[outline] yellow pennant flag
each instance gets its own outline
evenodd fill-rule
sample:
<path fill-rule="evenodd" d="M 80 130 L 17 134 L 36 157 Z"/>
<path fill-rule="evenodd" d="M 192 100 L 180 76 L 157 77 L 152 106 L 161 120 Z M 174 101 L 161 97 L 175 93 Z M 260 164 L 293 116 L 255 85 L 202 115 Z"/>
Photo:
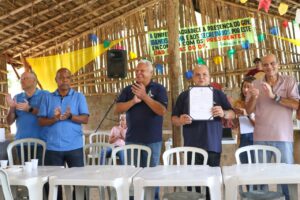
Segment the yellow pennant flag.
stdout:
<path fill-rule="evenodd" d="M 222 60 L 222 57 L 220 56 L 215 56 L 213 59 L 214 63 L 217 65 L 221 64 Z"/>
<path fill-rule="evenodd" d="M 105 52 L 110 48 L 118 43 L 124 39 L 122 39 L 111 41 L 109 46 L 106 49 L 103 44 L 99 44 L 95 46 L 92 46 L 87 48 L 81 49 L 67 53 L 60 54 L 49 56 L 33 58 L 26 58 L 26 60 L 30 65 L 37 76 L 43 88 L 50 91 L 54 91 L 57 87 L 55 80 L 56 71 L 62 67 L 69 69 L 73 73 L 77 72 L 81 68 L 86 65 L 97 57 Z"/>
<path fill-rule="evenodd" d="M 284 15 L 287 11 L 288 9 L 288 5 L 285 3 L 283 3 L 281 2 L 278 8 L 279 13 L 280 15 Z"/>

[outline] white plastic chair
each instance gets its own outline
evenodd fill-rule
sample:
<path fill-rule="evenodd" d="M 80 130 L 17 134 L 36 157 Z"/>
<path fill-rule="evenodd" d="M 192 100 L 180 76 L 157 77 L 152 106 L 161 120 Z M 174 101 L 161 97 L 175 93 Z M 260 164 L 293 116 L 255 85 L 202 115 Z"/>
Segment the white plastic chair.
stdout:
<path fill-rule="evenodd" d="M 206 165 L 207 165 L 208 155 L 206 151 L 200 148 L 192 147 L 175 147 L 177 148 L 172 148 L 164 152 L 163 157 L 164 166 L 165 165 L 173 165 L 174 161 L 174 154 L 176 157 L 176 165 L 188 165 L 188 153 L 192 153 L 192 160 L 190 165 L 195 165 L 195 158 L 196 154 L 198 154 L 202 155 L 204 160 L 203 164 Z M 182 157 L 183 155 L 183 159 L 181 159 Z"/>
<path fill-rule="evenodd" d="M 114 146 L 112 144 L 104 143 L 94 143 L 90 144 L 86 144 L 83 148 L 84 154 L 84 165 L 110 165 L 111 163 L 111 158 L 108 158 L 107 160 L 107 151 L 110 147 L 113 151 Z"/>
<path fill-rule="evenodd" d="M 109 143 L 109 133 L 99 132 L 95 132 L 97 133 L 93 133 L 89 135 L 89 142 L 90 144 L 95 143 Z"/>
<path fill-rule="evenodd" d="M 37 148 L 38 146 L 42 146 L 42 159 L 41 164 L 44 165 L 44 161 L 46 148 L 46 143 L 43 141 L 39 139 L 33 138 L 26 138 L 24 139 L 19 139 L 12 142 L 8 145 L 7 150 L 8 157 L 9 163 L 10 166 L 15 165 L 13 156 L 14 154 L 13 150 L 17 147 L 21 147 L 20 148 L 21 158 L 19 158 L 21 163 L 19 164 L 24 165 L 26 160 L 30 161 L 32 159 L 36 159 L 37 157 Z M 27 155 L 25 155 L 24 149 L 26 148 L 27 150 Z M 32 156 L 31 149 L 32 148 L 34 149 L 33 154 Z"/>
<path fill-rule="evenodd" d="M 13 200 L 13 198 L 11 190 L 9 183 L 8 177 L 6 172 L 4 170 L 0 169 L 0 179 L 2 190 L 4 195 L 4 199 L 7 200 Z"/>
<path fill-rule="evenodd" d="M 197 154 L 202 155 L 203 157 L 203 165 L 207 165 L 208 155 L 208 153 L 204 150 L 200 148 L 192 147 L 177 147 L 168 150 L 164 152 L 163 157 L 164 166 L 165 165 L 173 165 L 174 163 L 174 158 L 176 158 L 176 165 L 195 165 L 195 158 Z M 203 193 L 191 192 L 187 192 L 185 188 L 185 191 L 183 192 L 166 193 L 163 197 L 163 200 L 182 200 L 183 198 L 193 200 L 204 199 L 206 198 L 206 194 L 202 192 Z M 188 153 L 191 153 L 191 164 L 188 164 Z M 205 187 L 201 187 L 201 191 L 205 191 Z"/>
<path fill-rule="evenodd" d="M 272 162 L 272 160 L 268 160 L 268 157 L 270 157 L 270 153 L 273 157 L 275 163 L 280 163 L 281 161 L 281 153 L 279 149 L 275 147 L 271 146 L 263 145 L 251 145 L 243 147 L 242 147 L 236 150 L 235 155 L 236 160 L 237 164 L 242 164 L 240 159 L 240 155 L 243 153 L 247 153 L 248 163 L 265 163 Z M 261 199 L 262 200 L 272 200 L 277 199 L 284 200 L 285 196 L 280 192 L 269 191 L 261 190 L 255 190 L 254 191 L 253 186 L 250 186 L 248 192 L 244 192 L 240 186 L 240 195 L 243 200 Z"/>
<path fill-rule="evenodd" d="M 150 148 L 146 146 L 133 144 L 129 144 L 131 145 L 120 146 L 122 147 L 115 147 L 117 148 L 113 149 L 112 154 L 113 165 L 117 165 L 118 164 L 117 161 L 118 155 L 117 157 L 118 152 L 123 151 L 124 153 L 124 165 L 129 165 L 137 167 L 141 167 L 141 155 L 143 151 L 147 153 L 147 160 L 146 167 L 150 167 L 150 163 L 151 153 L 152 153 Z M 130 192 L 130 196 L 134 195 L 133 194 L 133 189 L 131 185 Z M 115 192 L 112 192 L 112 199 L 115 199 Z"/>
<path fill-rule="evenodd" d="M 117 154 L 119 151 L 123 151 L 124 153 L 124 165 L 131 165 L 137 167 L 141 167 L 141 154 L 143 151 L 147 153 L 147 162 L 146 167 L 150 167 L 151 150 L 149 147 L 141 145 L 131 144 L 129 145 L 127 145 L 113 149 L 112 154 L 113 165 L 117 165 Z"/>

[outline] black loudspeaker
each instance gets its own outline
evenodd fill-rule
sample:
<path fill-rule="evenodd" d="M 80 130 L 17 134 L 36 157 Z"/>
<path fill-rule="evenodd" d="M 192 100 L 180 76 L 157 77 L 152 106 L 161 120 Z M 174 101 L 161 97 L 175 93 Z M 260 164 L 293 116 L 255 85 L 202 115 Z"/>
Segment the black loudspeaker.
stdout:
<path fill-rule="evenodd" d="M 125 78 L 127 75 L 127 51 L 125 50 L 121 50 L 113 49 L 107 51 L 107 76 L 110 78 Z"/>

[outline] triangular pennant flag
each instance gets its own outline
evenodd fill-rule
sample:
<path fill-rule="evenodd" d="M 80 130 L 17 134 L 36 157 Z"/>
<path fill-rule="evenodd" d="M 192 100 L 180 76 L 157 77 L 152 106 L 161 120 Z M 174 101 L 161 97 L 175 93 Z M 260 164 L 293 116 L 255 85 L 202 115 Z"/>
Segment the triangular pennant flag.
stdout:
<path fill-rule="evenodd" d="M 130 55 L 129 56 L 131 60 L 138 58 L 137 57 L 137 56 L 134 52 L 130 52 Z"/>
<path fill-rule="evenodd" d="M 299 24 L 300 24 L 300 11 L 299 7 L 296 11 L 295 22 Z"/>
<path fill-rule="evenodd" d="M 280 15 L 284 15 L 286 13 L 288 9 L 288 5 L 285 3 L 281 2 L 278 8 L 279 13 Z"/>
<path fill-rule="evenodd" d="M 264 9 L 266 13 L 268 13 L 271 2 L 271 0 L 260 0 L 259 3 L 258 10 L 262 9 L 263 8 Z"/>
<path fill-rule="evenodd" d="M 198 57 L 197 59 L 197 63 L 200 65 L 206 65 L 206 62 L 202 59 L 204 58 Z"/>
<path fill-rule="evenodd" d="M 123 39 L 116 40 L 109 42 L 109 46 L 105 49 L 104 44 L 98 44 L 94 46 L 89 47 L 66 53 L 47 56 L 32 58 L 26 58 L 26 60 L 30 65 L 37 76 L 43 88 L 50 91 L 54 91 L 57 87 L 55 80 L 56 71 L 61 68 L 64 67 L 70 70 L 72 74 L 76 72 L 81 68 L 86 65 L 100 55 L 107 51 L 108 49 L 122 41 Z"/>
<path fill-rule="evenodd" d="M 217 65 L 221 64 L 222 60 L 222 57 L 220 56 L 215 56 L 213 59 L 214 63 Z"/>

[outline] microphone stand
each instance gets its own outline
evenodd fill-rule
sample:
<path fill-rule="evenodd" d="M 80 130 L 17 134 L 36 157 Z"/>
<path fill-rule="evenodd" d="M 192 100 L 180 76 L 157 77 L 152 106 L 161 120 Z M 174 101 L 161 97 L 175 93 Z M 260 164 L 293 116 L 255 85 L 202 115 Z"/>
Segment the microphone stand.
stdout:
<path fill-rule="evenodd" d="M 95 131 L 95 134 L 101 126 L 104 121 L 106 118 L 108 114 L 112 108 L 114 104 L 115 104 L 118 97 L 118 94 L 117 96 L 109 107 L 105 114 L 104 115 L 98 126 Z"/>

